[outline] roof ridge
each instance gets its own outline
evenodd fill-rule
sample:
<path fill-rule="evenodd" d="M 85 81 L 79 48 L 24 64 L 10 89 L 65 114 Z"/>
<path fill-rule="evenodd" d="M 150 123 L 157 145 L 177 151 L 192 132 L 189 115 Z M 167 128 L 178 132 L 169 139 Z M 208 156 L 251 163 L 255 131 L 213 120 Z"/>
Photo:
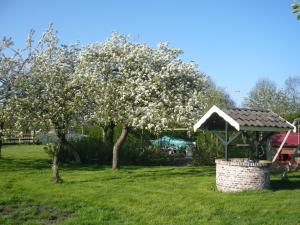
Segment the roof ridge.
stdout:
<path fill-rule="evenodd" d="M 255 111 L 268 112 L 272 112 L 271 110 L 265 109 L 255 108 L 241 107 L 228 107 L 224 108 L 221 108 L 227 110 L 231 109 L 236 110 L 244 110 Z"/>

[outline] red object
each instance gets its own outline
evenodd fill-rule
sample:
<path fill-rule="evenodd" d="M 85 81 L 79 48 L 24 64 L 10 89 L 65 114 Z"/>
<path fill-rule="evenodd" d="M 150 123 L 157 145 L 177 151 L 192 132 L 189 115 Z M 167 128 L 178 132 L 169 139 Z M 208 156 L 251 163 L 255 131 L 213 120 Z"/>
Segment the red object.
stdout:
<path fill-rule="evenodd" d="M 296 148 L 300 143 L 299 144 L 300 137 L 300 133 L 290 133 L 290 134 L 285 143 L 283 147 L 287 147 Z M 270 141 L 272 147 L 279 147 L 283 141 L 286 135 L 286 133 L 284 132 L 280 133 L 277 133 L 271 136 Z"/>

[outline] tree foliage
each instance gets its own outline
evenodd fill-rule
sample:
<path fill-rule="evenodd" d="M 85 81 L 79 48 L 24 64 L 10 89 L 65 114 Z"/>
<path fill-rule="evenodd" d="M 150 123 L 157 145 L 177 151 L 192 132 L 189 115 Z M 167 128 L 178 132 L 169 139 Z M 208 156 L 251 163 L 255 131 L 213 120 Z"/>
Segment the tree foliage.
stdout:
<path fill-rule="evenodd" d="M 66 133 L 79 122 L 83 123 L 96 124 L 104 128 L 110 127 L 112 129 L 116 126 L 121 127 L 120 135 L 115 141 L 113 151 L 113 169 L 118 167 L 118 154 L 130 130 L 143 130 L 157 134 L 165 130 L 179 126 L 191 128 L 195 122 L 212 103 L 225 107 L 234 105 L 229 95 L 223 90 L 219 88 L 205 75 L 199 71 L 196 64 L 184 62 L 180 58 L 182 50 L 170 47 L 167 43 L 161 43 L 155 48 L 143 43 L 134 42 L 127 36 L 115 33 L 108 39 L 102 43 L 96 43 L 88 45 L 81 49 L 78 44 L 70 45 L 61 45 L 57 37 L 57 33 L 51 25 L 34 47 L 32 39 L 33 32 L 30 33 L 26 49 L 28 56 L 23 58 L 24 54 L 14 49 L 10 58 L 3 54 L 14 45 L 10 39 L 3 39 L 0 46 L 1 59 L 0 72 L 1 83 L 0 90 L 1 107 L 0 114 L 0 125 L 6 116 L 15 116 L 15 128 L 42 131 L 54 130 L 59 141 L 57 145 L 49 146 L 47 150 L 52 154 L 52 173 L 54 181 L 60 181 L 58 169 L 59 157 L 69 144 L 66 138 Z"/>
<path fill-rule="evenodd" d="M 281 89 L 277 88 L 276 84 L 272 81 L 264 79 L 258 81 L 252 89 L 247 97 L 244 102 L 244 106 L 252 108 L 257 108 L 262 109 L 271 110 L 281 115 L 287 114 L 296 113 L 300 111 L 300 96 L 299 92 L 300 88 L 300 77 L 295 76 L 293 77 L 289 77 L 285 82 L 285 87 Z"/>
<path fill-rule="evenodd" d="M 289 103 L 289 107 L 287 111 L 287 113 L 295 113 L 300 112 L 300 76 L 292 76 L 294 77 L 289 77 L 285 82 L 285 92 L 288 98 Z"/>
<path fill-rule="evenodd" d="M 25 73 L 28 66 L 33 55 L 32 47 L 34 31 L 31 31 L 28 36 L 26 43 L 26 47 L 22 49 L 19 49 L 14 46 L 14 43 L 11 38 L 4 37 L 0 42 L 0 158 L 1 156 L 2 136 L 5 129 L 13 128 L 16 120 L 15 110 L 16 106 L 14 101 L 17 91 L 16 83 L 17 79 Z"/>
<path fill-rule="evenodd" d="M 214 105 L 216 105 L 222 108 L 226 108 L 235 107 L 235 103 L 234 101 L 231 97 L 223 88 L 217 87 L 213 80 L 209 77 L 208 76 L 207 83 L 208 81 L 207 90 L 207 97 L 209 100 L 208 107 L 210 107 Z"/>
<path fill-rule="evenodd" d="M 66 134 L 82 110 L 80 86 L 75 72 L 80 50 L 77 45 L 59 45 L 56 33 L 51 25 L 48 30 L 43 35 L 40 41 L 40 46 L 36 54 L 31 60 L 29 69 L 19 81 L 18 101 L 20 102 L 20 118 L 21 122 L 29 127 L 37 128 L 48 131 L 54 129 L 59 140 L 58 145 L 49 147 L 53 154 L 53 163 L 52 167 L 53 173 L 53 178 L 56 182 L 60 180 L 58 169 L 59 154 L 64 148 L 66 144 Z"/>
<path fill-rule="evenodd" d="M 295 0 L 293 4 L 291 4 L 292 9 L 292 13 L 296 14 L 297 20 L 300 20 L 300 4 L 296 1 Z"/>
<path fill-rule="evenodd" d="M 135 43 L 131 41 L 128 37 L 118 34 L 113 34 L 112 37 L 103 43 L 90 45 L 85 48 L 82 54 L 79 70 L 82 76 L 86 76 L 88 81 L 88 90 L 93 99 L 90 110 L 90 117 L 102 124 L 106 124 L 112 121 L 123 126 L 123 131 L 120 137 L 115 144 L 114 151 L 114 155 L 118 151 L 126 138 L 129 129 L 143 129 L 158 132 L 179 124 L 191 127 L 195 121 L 204 111 L 207 105 L 207 99 L 206 94 L 207 86 L 206 77 L 198 71 L 197 67 L 192 63 L 186 63 L 179 59 L 179 55 L 183 52 L 179 49 L 174 49 L 163 43 L 159 44 L 157 48 L 152 48 L 145 44 Z"/>
<path fill-rule="evenodd" d="M 280 91 L 277 88 L 276 84 L 273 82 L 269 80 L 264 79 L 257 82 L 250 92 L 248 97 L 245 100 L 245 101 L 244 105 L 251 108 L 256 108 L 260 109 L 271 110 L 278 113 L 282 113 L 282 103 L 284 98 L 284 94 Z"/>

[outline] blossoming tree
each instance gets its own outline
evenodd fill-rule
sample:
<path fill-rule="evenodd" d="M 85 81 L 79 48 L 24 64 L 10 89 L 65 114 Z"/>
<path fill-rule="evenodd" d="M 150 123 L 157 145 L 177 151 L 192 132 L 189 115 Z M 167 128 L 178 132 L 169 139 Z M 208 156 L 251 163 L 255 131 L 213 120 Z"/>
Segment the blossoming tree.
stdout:
<path fill-rule="evenodd" d="M 177 123 L 190 127 L 202 114 L 207 104 L 207 97 L 205 97 L 207 86 L 206 77 L 198 71 L 197 67 L 192 63 L 186 63 L 179 59 L 179 55 L 183 52 L 179 49 L 170 48 L 166 43 L 159 44 L 157 48 L 152 48 L 145 44 L 134 43 L 128 37 L 114 33 L 112 37 L 103 43 L 99 43 L 87 46 L 83 51 L 78 68 L 78 73 L 88 78 L 89 82 L 87 82 L 89 92 L 93 99 L 91 106 L 90 117 L 103 124 L 107 124 L 111 122 L 117 125 L 122 125 L 122 131 L 116 142 L 114 143 L 112 169 L 118 168 L 118 156 L 120 149 L 128 134 L 129 129 L 146 129 L 155 132 L 159 132 L 165 129 L 174 127 Z"/>
<path fill-rule="evenodd" d="M 26 74 L 22 77 L 20 84 L 19 99 L 21 103 L 22 116 L 34 126 L 45 130 L 54 129 L 59 140 L 57 145 L 52 148 L 53 155 L 52 162 L 52 178 L 57 183 L 60 179 L 58 167 L 60 151 L 63 151 L 67 144 L 66 136 L 67 132 L 70 128 L 82 110 L 80 91 L 80 86 L 77 81 L 75 70 L 80 50 L 77 45 L 59 45 L 55 30 L 50 26 L 48 30 L 44 33 L 40 42 L 40 48 L 35 56 L 32 58 L 29 69 Z"/>

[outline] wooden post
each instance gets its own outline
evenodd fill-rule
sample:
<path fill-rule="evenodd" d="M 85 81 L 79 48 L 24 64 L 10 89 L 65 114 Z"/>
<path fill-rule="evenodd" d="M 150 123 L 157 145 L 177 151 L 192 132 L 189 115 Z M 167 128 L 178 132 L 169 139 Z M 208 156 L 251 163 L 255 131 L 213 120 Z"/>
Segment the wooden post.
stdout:
<path fill-rule="evenodd" d="M 260 133 L 256 132 L 256 141 L 255 145 L 256 149 L 256 158 L 258 161 L 259 157 L 259 134 Z"/>
<path fill-rule="evenodd" d="M 266 155 L 266 159 L 271 161 L 272 159 L 272 149 L 270 141 L 270 137 L 268 137 L 267 140 L 267 149 L 266 147 L 267 150 Z"/>
<path fill-rule="evenodd" d="M 225 159 L 227 162 L 228 158 L 228 124 L 226 120 L 225 123 L 225 144 L 224 142 L 225 150 Z"/>

